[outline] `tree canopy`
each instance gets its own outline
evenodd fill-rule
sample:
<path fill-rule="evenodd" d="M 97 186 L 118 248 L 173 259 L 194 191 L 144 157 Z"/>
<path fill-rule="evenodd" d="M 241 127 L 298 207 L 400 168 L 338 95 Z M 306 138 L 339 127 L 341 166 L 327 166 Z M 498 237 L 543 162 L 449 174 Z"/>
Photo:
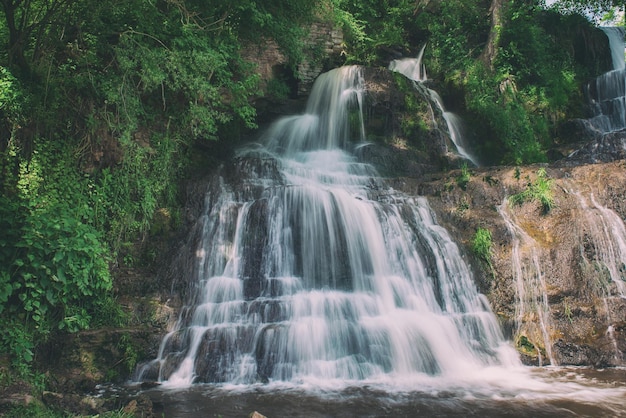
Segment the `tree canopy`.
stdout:
<path fill-rule="evenodd" d="M 574 12 L 583 15 L 595 16 L 601 19 L 603 14 L 604 15 L 614 16 L 615 12 L 618 11 L 624 12 L 626 4 L 625 0 L 595 0 L 591 1 L 579 0 L 554 0 L 546 2 L 548 3 L 546 4 L 557 9 L 563 12 Z"/>

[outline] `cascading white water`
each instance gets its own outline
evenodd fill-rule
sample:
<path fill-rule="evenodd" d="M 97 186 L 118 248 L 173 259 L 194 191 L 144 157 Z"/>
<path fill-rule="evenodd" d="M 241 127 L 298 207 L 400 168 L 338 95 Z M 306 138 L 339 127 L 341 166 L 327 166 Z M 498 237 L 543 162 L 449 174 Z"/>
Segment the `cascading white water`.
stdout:
<path fill-rule="evenodd" d="M 203 234 L 196 251 L 197 289 L 173 331 L 163 339 L 158 358 L 141 369 L 138 380 L 159 380 L 176 387 L 198 382 L 227 382 L 247 384 L 259 381 L 361 381 L 421 375 L 457 379 L 477 376 L 488 366 L 520 366 L 518 356 L 504 338 L 484 296 L 478 293 L 466 263 L 445 229 L 438 225 L 425 199 L 407 197 L 385 186 L 371 166 L 357 162 L 348 149 L 363 138 L 362 100 L 363 84 L 359 67 L 349 65 L 322 75 L 314 85 L 305 114 L 281 119 L 268 130 L 261 145 L 242 151 L 237 160 L 240 179 L 229 183 L 223 178 L 220 187 L 207 197 L 206 213 L 201 219 Z"/>
<path fill-rule="evenodd" d="M 625 55 L 624 34 L 624 27 L 600 27 L 604 31 L 608 38 L 612 57 L 613 70 L 620 70 L 626 67 Z"/>
<path fill-rule="evenodd" d="M 446 122 L 446 127 L 451 140 L 460 156 L 469 161 L 475 166 L 479 166 L 478 160 L 468 149 L 463 131 L 463 121 L 458 115 L 446 109 L 440 96 L 437 92 L 425 86 L 424 83 L 427 79 L 426 71 L 422 61 L 426 45 L 424 45 L 416 58 L 407 58 L 392 60 L 389 66 L 389 70 L 402 74 L 413 82 L 416 88 L 421 87 L 436 105 Z"/>
<path fill-rule="evenodd" d="M 541 265 L 539 246 L 517 223 L 510 212 L 509 202 L 506 198 L 501 205 L 497 208 L 512 238 L 511 261 L 517 291 L 516 320 L 518 329 L 516 334 L 523 335 L 531 341 L 536 342 L 540 341 L 543 345 L 548 362 L 552 365 L 557 364 L 552 352 L 552 341 L 549 331 L 552 327 L 552 317 L 549 306 L 546 285 Z M 541 350 L 537 348 L 537 353 L 540 362 L 543 362 Z"/>
<path fill-rule="evenodd" d="M 617 213 L 606 207 L 599 204 L 591 192 L 587 199 L 579 192 L 574 192 L 578 199 L 584 218 L 583 226 L 588 235 L 588 244 L 591 248 L 591 259 L 586 260 L 590 265 L 594 265 L 602 277 L 598 282 L 600 284 L 599 295 L 603 300 L 608 325 L 606 334 L 613 346 L 615 360 L 619 364 L 623 359 L 616 340 L 614 325 L 618 318 L 614 318 L 609 307 L 609 299 L 617 297 L 626 298 L 626 226 Z M 612 282 L 615 286 L 617 294 L 609 289 Z M 587 259 L 586 255 L 582 253 L 582 258 Z"/>
<path fill-rule="evenodd" d="M 587 85 L 587 97 L 593 114 L 590 120 L 591 125 L 596 129 L 602 133 L 607 133 L 621 130 L 626 128 L 626 75 L 624 51 L 624 29 L 615 27 L 602 27 L 608 38 L 612 54 L 613 68 L 612 70 L 598 77 L 592 82 Z"/>
<path fill-rule="evenodd" d="M 614 283 L 619 297 L 626 298 L 626 227 L 624 223 L 617 213 L 606 207 L 599 204 L 592 193 L 588 196 L 590 206 L 581 194 L 577 193 L 581 208 L 585 217 L 585 224 L 589 232 L 590 238 L 590 245 L 592 245 L 594 250 L 595 259 L 590 261 L 597 262 L 608 273 L 607 282 Z"/>

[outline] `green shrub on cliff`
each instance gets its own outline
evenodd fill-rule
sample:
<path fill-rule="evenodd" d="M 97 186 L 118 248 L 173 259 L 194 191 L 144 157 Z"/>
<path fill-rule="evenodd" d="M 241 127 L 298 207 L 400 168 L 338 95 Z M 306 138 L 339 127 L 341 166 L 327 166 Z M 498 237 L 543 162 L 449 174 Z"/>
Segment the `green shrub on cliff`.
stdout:
<path fill-rule="evenodd" d="M 520 205 L 526 202 L 531 202 L 535 201 L 540 203 L 544 213 L 548 213 L 553 208 L 555 204 L 552 188 L 553 184 L 553 180 L 549 178 L 544 168 L 540 168 L 537 172 L 537 176 L 535 181 L 531 181 L 529 177 L 525 190 L 511 196 L 510 195 L 509 202 L 514 205 Z"/>
<path fill-rule="evenodd" d="M 491 261 L 492 253 L 492 247 L 493 245 L 491 232 L 487 229 L 483 228 L 478 228 L 476 232 L 472 241 L 472 250 L 476 256 L 488 266 L 492 274 L 495 275 L 495 272 Z"/>

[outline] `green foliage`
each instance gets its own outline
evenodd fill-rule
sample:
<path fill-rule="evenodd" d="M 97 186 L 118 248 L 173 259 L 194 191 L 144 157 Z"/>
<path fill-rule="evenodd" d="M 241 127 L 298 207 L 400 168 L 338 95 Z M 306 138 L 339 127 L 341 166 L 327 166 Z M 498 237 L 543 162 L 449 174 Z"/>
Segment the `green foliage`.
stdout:
<path fill-rule="evenodd" d="M 478 61 L 490 30 L 489 2 L 478 0 L 423 2 L 411 0 L 278 0 L 268 1 L 246 0 L 116 1 L 58 0 L 26 2 L 5 0 L 0 25 L 0 38 L 5 48 L 0 55 L 0 263 L 0 317 L 8 326 L 0 336 L 0 348 L 12 355 L 16 367 L 28 367 L 38 346 L 51 332 L 65 332 L 109 324 L 123 324 L 127 319 L 111 294 L 112 282 L 108 263 L 139 265 L 143 259 L 131 250 L 136 244 L 149 241 L 156 212 L 166 207 L 175 219 L 179 202 L 179 181 L 189 173 L 193 151 L 206 146 L 206 140 L 225 141 L 238 129 L 256 129 L 256 113 L 251 100 L 261 94 L 255 69 L 242 58 L 242 49 L 274 39 L 294 71 L 305 55 L 304 36 L 315 17 L 331 18 L 344 29 L 349 62 L 386 64 L 392 50 L 410 55 L 427 43 L 425 64 L 446 89 L 464 95 L 463 116 L 476 123 L 479 151 L 488 163 L 522 163 L 544 161 L 555 125 L 580 109 L 580 86 L 589 74 L 576 65 L 570 49 L 559 43 L 558 29 L 566 17 L 540 12 L 535 2 L 510 2 L 493 69 Z M 427 128 L 422 105 L 406 94 L 406 107 L 418 116 L 401 121 L 406 138 L 419 138 Z M 539 176 L 518 199 L 538 199 L 547 212 L 553 205 L 549 179 Z M 269 93 L 281 98 L 288 92 L 283 83 L 270 84 Z M 456 184 L 464 188 L 471 176 L 465 165 Z"/>
<path fill-rule="evenodd" d="M 21 90 L 18 85 L 17 87 L 18 81 L 7 68 L 0 66 L 0 111 L 14 113 L 18 113 L 19 109 L 15 109 L 19 105 Z"/>
<path fill-rule="evenodd" d="M 261 2 L 254 0 L 149 2 L 141 0 L 95 2 L 83 0 L 74 1 L 24 2 L 6 0 L 0 20 L 0 38 L 6 47 L 0 57 L 0 232 L 0 317 L 9 327 L 0 334 L 0 350 L 11 355 L 15 367 L 27 371 L 39 344 L 54 332 L 72 332 L 94 326 L 123 325 L 129 320 L 113 297 L 109 263 L 118 265 L 128 261 L 136 266 L 148 259 L 133 249 L 148 241 L 157 210 L 165 208 L 175 223 L 180 203 L 179 182 L 189 171 L 191 155 L 197 144 L 230 136 L 233 127 L 256 129 L 256 113 L 250 98 L 260 96 L 255 69 L 241 57 L 244 44 L 263 45 L 268 37 L 276 40 L 293 69 L 302 60 L 306 29 L 319 9 L 319 1 L 295 0 Z M 121 346 L 130 365 L 134 357 L 130 345 Z M 158 259 L 155 248 L 149 258 Z"/>
<path fill-rule="evenodd" d="M 483 124 L 476 124 L 479 136 L 486 138 L 482 145 L 482 154 L 492 162 L 502 162 L 519 164 L 542 161 L 546 160 L 541 142 L 537 139 L 549 137 L 538 116 L 529 110 L 527 101 L 519 94 L 513 77 L 509 75 L 501 78 L 492 76 L 482 63 L 477 61 L 467 72 L 466 85 L 466 99 L 468 109 L 471 113 L 470 118 L 483 121 Z"/>
<path fill-rule="evenodd" d="M 130 373 L 135 369 L 137 363 L 138 357 L 138 353 L 131 340 L 128 334 L 124 334 L 121 338 L 118 344 L 118 348 L 123 356 L 123 362 L 127 372 Z"/>
<path fill-rule="evenodd" d="M 568 115 L 575 114 L 577 105 L 582 100 L 579 87 L 586 76 L 585 71 L 576 65 L 568 49 L 559 43 L 559 38 L 548 33 L 546 27 L 564 25 L 565 18 L 546 14 L 530 6 L 510 6 L 509 25 L 501 29 L 500 47 L 492 70 L 486 68 L 483 63 L 477 61 L 469 66 L 465 79 L 465 97 L 471 119 L 487 123 L 476 124 L 479 130 L 477 136 L 484 138 L 481 152 L 493 163 L 522 164 L 546 161 L 545 151 L 551 144 L 550 137 L 558 123 Z"/>
<path fill-rule="evenodd" d="M 462 190 L 466 190 L 467 185 L 469 182 L 471 178 L 471 174 L 468 167 L 467 163 L 463 162 L 461 166 L 461 171 L 459 175 L 456 179 L 457 184 Z"/>
<path fill-rule="evenodd" d="M 519 351 L 525 354 L 531 355 L 535 355 L 539 353 L 538 352 L 537 348 L 526 336 L 522 335 L 520 335 L 517 340 L 517 344 L 516 345 Z"/>
<path fill-rule="evenodd" d="M 48 408 L 42 404 L 38 402 L 33 402 L 27 405 L 12 406 L 3 416 L 7 418 L 67 418 L 68 415 Z"/>
<path fill-rule="evenodd" d="M 489 268 L 493 276 L 495 276 L 495 272 L 491 260 L 493 249 L 492 236 L 490 230 L 483 228 L 478 228 L 476 232 L 472 241 L 472 250 L 476 256 L 478 256 Z"/>
<path fill-rule="evenodd" d="M 69 413 L 50 408 L 39 402 L 32 402 L 27 405 L 17 405 L 9 407 L 7 411 L 3 411 L 3 417 L 8 418 L 68 418 L 74 415 Z M 123 408 L 119 410 L 109 411 L 94 416 L 94 418 L 135 418 L 134 414 L 129 412 L 125 412 Z"/>
<path fill-rule="evenodd" d="M 423 10 L 419 10 L 416 17 L 417 25 L 426 29 L 428 36 L 428 53 L 426 59 L 429 71 L 440 76 L 444 80 L 453 80 L 478 57 L 481 51 L 480 47 L 485 41 L 489 32 L 489 20 L 485 18 L 488 12 L 489 5 L 479 0 L 454 0 L 440 2 L 435 6 L 428 7 Z"/>
<path fill-rule="evenodd" d="M 491 256 L 492 246 L 492 239 L 491 232 L 487 229 L 483 228 L 479 228 L 476 232 L 473 239 L 472 244 L 472 249 L 475 254 L 485 260 L 489 260 Z"/>
<path fill-rule="evenodd" d="M 24 371 L 32 360 L 35 346 L 47 338 L 50 332 L 61 330 L 72 332 L 88 328 L 93 315 L 97 313 L 99 304 L 111 289 L 112 282 L 107 263 L 109 253 L 100 234 L 93 224 L 94 213 L 86 197 L 80 192 L 78 173 L 63 166 L 63 150 L 47 145 L 41 145 L 28 164 L 21 164 L 17 181 L 18 195 L 11 198 L 4 193 L 0 198 L 0 226 L 5 232 L 0 237 L 0 316 L 8 325 L 0 339 L 0 345 L 11 355 L 16 369 Z"/>
<path fill-rule="evenodd" d="M 493 68 L 487 68 L 480 58 L 490 31 L 489 2 L 456 0 L 436 3 L 395 1 L 375 2 L 359 2 L 339 1 L 335 4 L 341 9 L 340 17 L 347 33 L 350 60 L 368 63 L 377 63 L 389 56 L 389 50 L 398 50 L 413 55 L 420 46 L 427 44 L 424 60 L 430 74 L 455 94 L 463 94 L 465 98 L 466 119 L 475 127 L 474 136 L 481 139 L 476 145 L 476 150 L 487 163 L 522 164 L 547 161 L 546 150 L 552 145 L 551 137 L 559 123 L 569 115 L 578 115 L 582 98 L 579 87 L 588 76 L 585 69 L 575 64 L 571 49 L 558 38 L 558 28 L 568 24 L 569 17 L 545 12 L 531 2 L 515 2 L 502 9 L 506 12 L 503 20 L 506 24 L 499 27 L 498 48 Z"/>
<path fill-rule="evenodd" d="M 130 141 L 122 146 L 126 157 L 116 169 L 106 168 L 98 172 L 88 179 L 87 194 L 94 211 L 94 223 L 98 229 L 105 232 L 105 238 L 115 253 L 119 253 L 125 243 L 138 238 L 144 238 L 148 232 L 156 210 L 160 206 L 175 206 L 177 201 L 177 184 L 174 176 L 182 170 L 181 161 L 176 161 L 178 144 L 171 138 L 156 135 L 149 144 L 141 145 L 134 141 Z"/>
<path fill-rule="evenodd" d="M 35 339 L 33 334 L 33 330 L 28 328 L 22 321 L 2 315 L 1 317 L 4 321 L 4 329 L 0 336 L 0 346 L 4 352 L 10 355 L 13 369 L 20 377 L 29 377 L 31 373 L 30 364 L 34 357 Z"/>
<path fill-rule="evenodd" d="M 510 196 L 509 200 L 512 205 L 520 205 L 527 202 L 533 202 L 537 201 L 541 204 L 543 212 L 547 213 L 554 207 L 555 203 L 552 190 L 553 184 L 553 180 L 548 177 L 544 168 L 540 168 L 537 172 L 536 180 L 531 182 L 529 177 L 526 188 L 521 192 Z"/>
<path fill-rule="evenodd" d="M 606 17 L 610 21 L 614 20 L 617 9 L 618 10 L 624 11 L 625 3 L 621 0 L 558 0 L 552 3 L 551 8 L 562 13 L 575 13 L 597 17 Z"/>
<path fill-rule="evenodd" d="M 417 46 L 414 42 L 416 33 L 422 31 L 415 20 L 416 2 L 408 0 L 366 0 L 357 2 L 349 0 L 333 0 L 336 19 L 342 26 L 345 34 L 349 53 L 348 61 L 367 63 L 379 62 L 382 52 L 390 48 L 396 48 L 411 49 Z"/>

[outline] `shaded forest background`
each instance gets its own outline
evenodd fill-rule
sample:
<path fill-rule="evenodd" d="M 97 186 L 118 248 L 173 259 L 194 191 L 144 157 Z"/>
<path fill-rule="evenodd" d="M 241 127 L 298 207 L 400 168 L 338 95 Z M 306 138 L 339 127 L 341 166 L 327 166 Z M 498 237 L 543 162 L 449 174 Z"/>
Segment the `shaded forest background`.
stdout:
<path fill-rule="evenodd" d="M 212 170 L 229 150 L 254 133 L 260 123 L 256 101 L 262 97 L 276 104 L 292 95 L 289 77 L 299 78 L 298 66 L 306 59 L 327 68 L 345 63 L 386 67 L 392 58 L 415 55 L 427 43 L 426 68 L 451 108 L 461 113 L 473 132 L 475 153 L 488 164 L 518 165 L 548 161 L 557 149 L 572 140 L 561 131 L 562 122 L 584 116 L 584 83 L 610 68 L 610 63 L 593 56 L 607 45 L 576 41 L 597 30 L 584 13 L 614 17 L 613 1 L 563 2 L 550 9 L 540 1 L 416 0 L 235 0 L 227 2 L 215 0 L 0 0 L 0 285 L 0 352 L 18 375 L 35 379 L 42 377 L 32 366 L 38 347 L 54 335 L 96 327 L 125 325 L 129 316 L 116 300 L 116 275 L 125 268 L 155 266 L 165 250 L 154 239 L 174 232 L 183 221 L 183 188 L 187 179 Z M 272 39 L 287 59 L 288 77 L 282 74 L 264 83 L 241 51 L 252 46 L 261 49 Z M 319 47 L 306 42 L 309 27 L 316 21 L 340 28 L 344 35 L 343 53 L 329 62 Z"/>

